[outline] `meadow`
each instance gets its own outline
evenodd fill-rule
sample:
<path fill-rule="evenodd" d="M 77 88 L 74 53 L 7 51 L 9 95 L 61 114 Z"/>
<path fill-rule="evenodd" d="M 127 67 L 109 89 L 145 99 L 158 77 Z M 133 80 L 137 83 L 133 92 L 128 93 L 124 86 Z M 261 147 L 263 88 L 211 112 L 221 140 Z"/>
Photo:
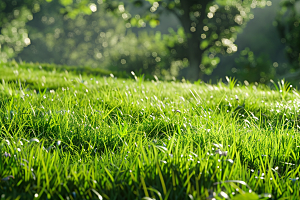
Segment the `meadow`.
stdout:
<path fill-rule="evenodd" d="M 37 64 L 0 63 L 0 199 L 167 199 L 227 199 L 238 200 L 271 199 L 300 199 L 300 176 L 300 113 L 300 92 L 283 80 L 274 82 L 272 87 L 256 84 L 241 83 L 230 77 L 226 84 L 221 82 L 215 85 L 210 85 L 199 81 L 193 84 L 179 81 L 164 82 L 157 79 L 146 81 L 132 73 L 132 78 L 122 79 L 106 72 L 90 73 L 84 75 L 66 68 L 62 70 Z"/>

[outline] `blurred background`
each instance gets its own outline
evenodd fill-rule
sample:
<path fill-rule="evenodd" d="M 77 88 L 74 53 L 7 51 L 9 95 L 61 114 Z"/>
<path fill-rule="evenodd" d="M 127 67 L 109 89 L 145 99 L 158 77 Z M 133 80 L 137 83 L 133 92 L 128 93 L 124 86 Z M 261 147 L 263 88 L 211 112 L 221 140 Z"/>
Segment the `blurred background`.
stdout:
<path fill-rule="evenodd" d="M 144 75 L 145 79 L 153 79 L 154 75 L 163 80 L 188 80 L 192 82 L 200 80 L 213 83 L 221 79 L 225 80 L 225 76 L 235 77 L 239 81 L 246 84 L 251 83 L 262 83 L 269 84 L 270 80 L 285 79 L 295 85 L 300 85 L 300 0 L 196 0 L 101 0 L 0 0 L 0 62 L 7 62 L 11 60 L 39 63 L 50 63 L 80 67 L 100 68 L 114 72 L 124 72 L 124 77 L 129 76 L 132 70 L 138 76 Z"/>

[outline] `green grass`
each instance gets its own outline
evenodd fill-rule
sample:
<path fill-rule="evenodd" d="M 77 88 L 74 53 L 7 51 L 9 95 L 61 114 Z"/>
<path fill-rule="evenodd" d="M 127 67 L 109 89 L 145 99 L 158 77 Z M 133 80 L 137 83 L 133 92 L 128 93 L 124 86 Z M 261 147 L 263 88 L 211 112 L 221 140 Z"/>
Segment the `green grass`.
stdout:
<path fill-rule="evenodd" d="M 0 67 L 0 135 L 1 139 L 0 152 L 0 191 L 1 199 L 188 199 L 272 199 L 299 199 L 300 195 L 299 177 L 300 173 L 300 126 L 299 122 L 300 93 L 282 81 L 284 92 L 270 89 L 262 85 L 237 85 L 232 78 L 229 84 L 208 85 L 203 83 L 192 84 L 175 82 L 143 81 L 142 78 L 122 79 L 89 74 L 81 76 L 71 71 L 44 69 L 32 64 L 2 63 Z"/>

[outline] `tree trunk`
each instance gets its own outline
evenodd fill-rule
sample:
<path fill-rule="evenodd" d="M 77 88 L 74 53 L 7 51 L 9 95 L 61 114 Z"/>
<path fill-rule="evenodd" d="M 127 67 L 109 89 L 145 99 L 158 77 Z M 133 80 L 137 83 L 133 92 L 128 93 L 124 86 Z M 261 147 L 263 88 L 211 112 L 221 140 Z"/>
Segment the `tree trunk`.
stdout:
<path fill-rule="evenodd" d="M 187 77 L 186 77 L 189 81 L 193 82 L 198 80 L 201 79 L 203 74 L 200 69 L 201 60 L 203 60 L 200 57 L 201 55 L 198 56 L 198 58 L 190 55 L 189 58 L 189 68 L 187 72 Z"/>
<path fill-rule="evenodd" d="M 187 38 L 188 50 L 189 69 L 188 69 L 186 78 L 192 82 L 201 79 L 203 75 L 203 73 L 200 69 L 200 65 L 202 61 L 202 58 L 204 51 L 200 49 L 200 45 L 201 41 L 200 37 L 201 33 L 201 26 L 196 27 L 196 31 L 193 32 L 189 29 L 191 29 L 191 25 L 193 22 L 190 17 L 190 15 L 192 3 L 187 0 L 185 1 L 181 1 L 181 5 L 184 12 L 183 13 L 178 19 L 179 19 L 184 29 Z M 206 7 L 211 0 L 203 0 L 202 3 L 201 15 L 199 19 L 199 21 L 203 21 L 205 17 L 205 11 Z"/>
<path fill-rule="evenodd" d="M 200 65 L 202 61 L 202 55 L 203 53 L 201 49 L 200 48 L 200 41 L 198 38 L 199 36 L 195 33 L 189 33 L 187 36 L 188 49 L 189 69 L 186 78 L 191 81 L 196 81 L 202 78 L 203 73 L 202 72 L 200 69 Z"/>

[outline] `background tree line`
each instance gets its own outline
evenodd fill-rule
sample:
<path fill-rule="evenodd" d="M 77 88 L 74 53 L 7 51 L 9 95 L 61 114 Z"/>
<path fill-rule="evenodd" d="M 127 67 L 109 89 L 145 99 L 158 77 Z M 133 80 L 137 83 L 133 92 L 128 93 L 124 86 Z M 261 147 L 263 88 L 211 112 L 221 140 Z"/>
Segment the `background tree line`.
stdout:
<path fill-rule="evenodd" d="M 299 1 L 282 1 L 279 7 L 279 1 L 225 0 L 186 1 L 174 0 L 148 1 L 134 0 L 121 1 L 109 0 L 79 0 L 52 0 L 0 0 L 0 61 L 6 61 L 13 58 L 27 61 L 98 67 L 115 71 L 134 71 L 138 74 L 153 75 L 166 79 L 180 79 L 184 77 L 192 81 L 200 79 L 205 80 L 221 78 L 227 75 L 235 76 L 241 81 L 268 83 L 269 79 L 273 79 L 285 77 L 297 85 L 300 73 L 299 66 Z"/>

